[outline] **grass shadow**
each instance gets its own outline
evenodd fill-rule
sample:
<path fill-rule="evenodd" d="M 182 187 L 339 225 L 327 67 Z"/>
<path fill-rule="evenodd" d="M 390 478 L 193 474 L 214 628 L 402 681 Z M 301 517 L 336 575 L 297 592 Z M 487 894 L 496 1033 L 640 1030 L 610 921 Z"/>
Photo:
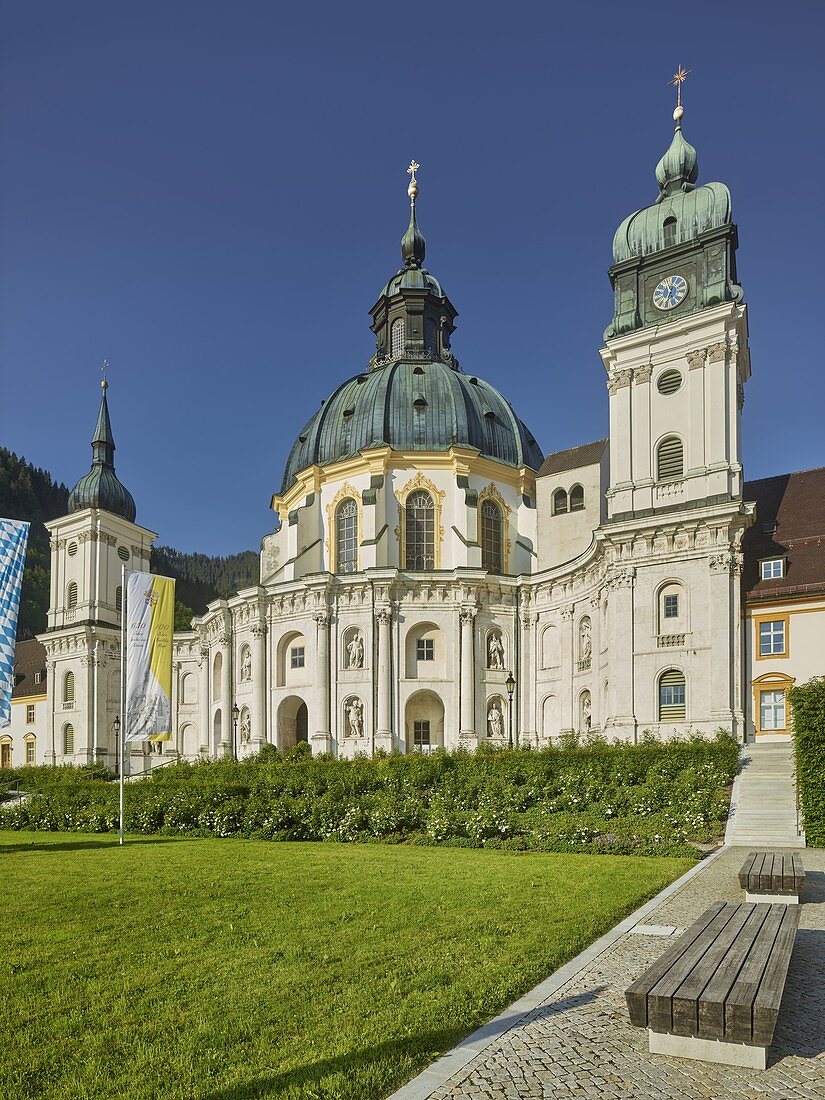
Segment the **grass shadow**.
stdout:
<path fill-rule="evenodd" d="M 94 849 L 98 850 L 120 846 L 117 835 L 99 834 L 100 839 L 69 839 L 55 842 L 37 841 L 7 844 L 0 841 L 0 853 L 71 851 Z M 135 844 L 146 845 L 175 843 L 175 838 L 147 836 L 138 838 L 127 838 L 125 847 Z M 51 836 L 56 834 L 47 834 Z"/>

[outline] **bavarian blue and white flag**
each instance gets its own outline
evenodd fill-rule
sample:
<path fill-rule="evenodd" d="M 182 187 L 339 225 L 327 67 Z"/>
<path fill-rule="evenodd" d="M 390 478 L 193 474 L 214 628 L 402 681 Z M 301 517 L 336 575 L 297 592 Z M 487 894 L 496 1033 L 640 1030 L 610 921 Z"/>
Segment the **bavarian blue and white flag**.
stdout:
<path fill-rule="evenodd" d="M 0 729 L 11 724 L 11 698 L 14 682 L 15 647 L 20 598 L 30 523 L 0 518 Z"/>

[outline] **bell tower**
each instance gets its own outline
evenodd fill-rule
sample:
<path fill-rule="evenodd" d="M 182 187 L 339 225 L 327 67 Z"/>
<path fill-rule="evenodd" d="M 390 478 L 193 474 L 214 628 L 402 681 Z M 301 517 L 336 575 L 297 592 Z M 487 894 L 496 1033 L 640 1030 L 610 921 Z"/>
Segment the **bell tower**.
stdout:
<path fill-rule="evenodd" d="M 681 87 L 687 73 L 680 67 L 672 82 L 677 87 L 674 136 L 655 170 L 659 193 L 654 202 L 626 217 L 615 234 L 610 278 L 614 293 L 614 317 L 607 329 L 601 356 L 607 373 L 610 408 L 610 486 L 607 492 L 608 517 L 613 520 L 742 500 L 741 419 L 745 383 L 750 375 L 746 309 L 736 273 L 737 228 L 733 222 L 730 193 L 724 183 L 697 184 L 699 171 L 696 150 L 683 137 Z"/>
<path fill-rule="evenodd" d="M 120 631 L 122 608 L 122 568 L 148 572 L 151 546 L 157 535 L 135 523 L 136 511 L 135 501 L 116 476 L 114 462 L 115 447 L 107 401 L 108 382 L 104 376 L 99 411 L 92 442 L 93 455 L 90 470 L 78 482 L 69 497 L 67 515 L 46 523 L 51 545 L 51 582 L 47 632 L 38 637 L 46 648 L 51 728 L 45 758 L 47 763 L 86 763 L 101 759 L 114 767 L 115 748 L 111 727 L 119 706 L 120 684 Z"/>

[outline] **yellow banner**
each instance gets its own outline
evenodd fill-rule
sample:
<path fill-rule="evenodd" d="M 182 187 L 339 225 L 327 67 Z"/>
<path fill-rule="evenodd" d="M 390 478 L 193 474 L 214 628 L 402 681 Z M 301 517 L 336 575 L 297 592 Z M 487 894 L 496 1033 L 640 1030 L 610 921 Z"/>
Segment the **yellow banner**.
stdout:
<path fill-rule="evenodd" d="M 172 650 L 174 619 L 174 580 L 146 573 L 132 572 L 127 575 L 126 632 L 126 727 L 123 738 L 127 741 L 167 741 L 172 739 Z"/>

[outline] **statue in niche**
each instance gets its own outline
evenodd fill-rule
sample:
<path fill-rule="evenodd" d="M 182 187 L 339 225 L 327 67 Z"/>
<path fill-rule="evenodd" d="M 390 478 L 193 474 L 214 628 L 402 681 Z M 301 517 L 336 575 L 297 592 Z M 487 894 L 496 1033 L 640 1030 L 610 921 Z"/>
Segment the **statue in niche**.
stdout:
<path fill-rule="evenodd" d="M 504 648 L 500 633 L 495 632 L 491 632 L 488 643 L 488 668 L 499 670 L 504 670 Z"/>
<path fill-rule="evenodd" d="M 592 717 L 592 700 L 589 692 L 584 692 L 581 701 L 581 732 L 585 733 L 589 733 L 591 729 Z"/>
<path fill-rule="evenodd" d="M 493 738 L 501 738 L 503 730 L 503 721 L 501 711 L 496 700 L 491 700 L 487 716 L 488 733 L 488 737 Z"/>
<path fill-rule="evenodd" d="M 590 660 L 592 647 L 591 632 L 591 621 L 589 617 L 585 617 L 581 622 L 580 631 L 580 660 L 585 661 Z"/>
<path fill-rule="evenodd" d="M 348 659 L 348 669 L 362 669 L 364 665 L 364 644 L 360 632 L 355 632 L 351 638 L 347 645 Z"/>
<path fill-rule="evenodd" d="M 345 710 L 348 728 L 345 736 L 359 738 L 362 736 L 363 726 L 363 704 L 358 697 L 353 697 L 345 704 Z"/>
<path fill-rule="evenodd" d="M 241 678 L 242 682 L 250 682 L 252 679 L 252 661 L 250 648 L 246 646 L 242 650 L 241 671 Z"/>
<path fill-rule="evenodd" d="M 242 743 L 249 743 L 251 740 L 251 718 L 248 709 L 244 708 L 241 716 L 240 727 L 240 738 Z"/>

